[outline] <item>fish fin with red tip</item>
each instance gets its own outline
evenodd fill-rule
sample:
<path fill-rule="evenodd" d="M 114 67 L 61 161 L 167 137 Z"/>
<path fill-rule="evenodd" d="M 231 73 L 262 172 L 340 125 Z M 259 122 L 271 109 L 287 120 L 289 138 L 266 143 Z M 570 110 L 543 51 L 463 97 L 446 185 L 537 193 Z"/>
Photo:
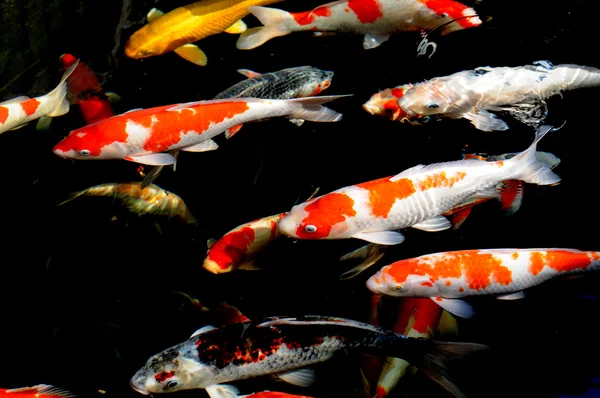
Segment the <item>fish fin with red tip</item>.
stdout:
<path fill-rule="evenodd" d="M 247 69 L 238 69 L 237 72 L 245 76 L 250 79 L 250 78 L 254 78 L 262 75 L 260 73 Z"/>
<path fill-rule="evenodd" d="M 509 215 L 512 215 L 517 212 L 521 205 L 523 200 L 524 184 L 521 180 L 505 180 L 501 185 L 499 189 L 500 193 L 500 200 L 502 209 Z"/>
<path fill-rule="evenodd" d="M 5 391 L 7 396 L 14 393 L 16 397 L 17 396 L 22 396 L 21 394 L 29 393 L 32 394 L 36 394 L 36 396 L 48 396 L 66 398 L 75 398 L 76 395 L 68 391 L 61 388 L 55 387 L 51 385 L 40 384 L 35 386 L 11 389 Z"/>
<path fill-rule="evenodd" d="M 471 208 L 467 208 L 465 209 L 460 211 L 450 216 L 450 221 L 452 225 L 451 229 L 454 230 L 458 229 L 464 222 L 470 214 L 472 210 Z"/>
<path fill-rule="evenodd" d="M 239 132 L 243 126 L 243 124 L 239 124 L 228 129 L 225 133 L 225 138 L 228 139 L 229 139 Z"/>

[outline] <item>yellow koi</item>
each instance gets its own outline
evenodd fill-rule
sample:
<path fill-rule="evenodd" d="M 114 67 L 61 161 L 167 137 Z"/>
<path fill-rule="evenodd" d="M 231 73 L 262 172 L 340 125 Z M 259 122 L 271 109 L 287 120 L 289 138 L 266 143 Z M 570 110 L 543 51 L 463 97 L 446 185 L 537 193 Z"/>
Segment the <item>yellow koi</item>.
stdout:
<path fill-rule="evenodd" d="M 125 55 L 131 58 L 138 59 L 161 55 L 173 51 L 185 59 L 198 65 L 203 66 L 207 64 L 207 58 L 203 51 L 192 43 L 209 36 L 224 32 L 235 34 L 246 30 L 246 25 L 241 19 L 249 14 L 248 7 L 273 4 L 282 0 L 203 0 L 177 8 L 167 13 L 163 13 L 156 9 L 152 9 L 147 16 L 149 23 L 132 34 L 125 46 Z"/>

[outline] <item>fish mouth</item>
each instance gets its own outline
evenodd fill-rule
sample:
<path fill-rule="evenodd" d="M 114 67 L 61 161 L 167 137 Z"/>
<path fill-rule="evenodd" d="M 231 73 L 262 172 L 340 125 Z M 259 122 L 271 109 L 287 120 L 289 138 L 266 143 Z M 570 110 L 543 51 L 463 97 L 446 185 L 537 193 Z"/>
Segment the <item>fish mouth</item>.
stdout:
<path fill-rule="evenodd" d="M 376 276 L 373 276 L 369 278 L 366 283 L 366 286 L 372 293 L 381 294 L 381 292 L 379 289 L 379 284 L 376 282 L 375 277 Z"/>
<path fill-rule="evenodd" d="M 140 385 L 132 378 L 130 381 L 130 385 L 132 389 L 143 395 L 149 395 L 149 393 L 144 387 Z"/>

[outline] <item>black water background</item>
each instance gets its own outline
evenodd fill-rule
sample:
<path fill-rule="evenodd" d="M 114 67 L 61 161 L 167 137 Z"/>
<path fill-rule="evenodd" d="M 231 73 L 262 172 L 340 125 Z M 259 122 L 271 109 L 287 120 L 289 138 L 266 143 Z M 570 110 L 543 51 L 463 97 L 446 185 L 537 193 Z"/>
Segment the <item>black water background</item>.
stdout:
<path fill-rule="evenodd" d="M 32 126 L 0 135 L 0 161 L 3 167 L 2 224 L 2 331 L 0 388 L 46 383 L 66 388 L 82 396 L 138 397 L 128 384 L 130 376 L 154 353 L 182 341 L 207 319 L 172 291 L 185 291 L 210 308 L 225 300 L 252 318 L 284 314 L 321 314 L 366 320 L 369 294 L 363 284 L 370 272 L 352 281 L 340 282 L 337 276 L 345 270 L 336 258 L 363 244 L 359 241 L 313 242 L 282 241 L 267 257 L 268 270 L 209 276 L 201 267 L 207 241 L 248 220 L 288 210 L 297 199 L 317 186 L 325 193 L 343 186 L 395 174 L 413 165 L 458 159 L 467 150 L 498 154 L 526 149 L 534 131 L 506 117 L 512 128 L 508 132 L 488 133 L 477 131 L 467 121 L 446 121 L 421 127 L 395 123 L 366 114 L 360 107 L 376 90 L 481 66 L 517 66 L 539 60 L 600 66 L 596 40 L 597 15 L 592 1 L 572 1 L 558 6 L 547 2 L 485 1 L 474 6 L 481 15 L 493 18 L 481 27 L 436 38 L 440 47 L 431 59 L 416 57 L 417 34 L 397 35 L 378 49 L 365 51 L 360 36 L 315 37 L 299 33 L 273 40 L 252 51 L 235 50 L 236 35 L 221 34 L 198 42 L 209 58 L 207 67 L 197 67 L 172 54 L 140 61 L 124 58 L 121 45 L 140 24 L 124 29 L 116 58 L 111 58 L 121 3 L 85 2 L 82 13 L 75 10 L 76 3 L 65 2 L 64 24 L 48 39 L 51 47 L 38 67 L 58 67 L 58 55 L 70 51 L 105 77 L 104 90 L 117 92 L 123 100 L 114 105 L 115 112 L 209 98 L 243 78 L 235 70 L 242 67 L 260 72 L 307 64 L 336 72 L 327 94 L 355 94 L 329 104 L 345 116 L 336 124 L 305 123 L 300 129 L 283 119 L 248 125 L 230 141 L 218 136 L 219 150 L 201 154 L 181 154 L 176 173 L 166 169 L 156 184 L 181 196 L 201 222 L 197 229 L 161 219 L 162 234 L 157 233 L 152 220 L 129 215 L 108 199 L 86 199 L 61 208 L 55 207 L 68 193 L 101 183 L 137 181 L 136 165 L 124 161 L 74 162 L 57 158 L 50 149 L 71 130 L 84 124 L 76 110 L 54 120 L 50 132 L 40 134 Z M 460 320 L 460 340 L 486 343 L 494 349 L 489 354 L 450 368 L 468 397 L 556 397 L 563 393 L 582 396 L 599 374 L 597 332 L 598 300 L 586 297 L 598 295 L 596 274 L 578 280 L 552 281 L 527 292 L 527 299 L 507 302 L 480 297 L 471 301 L 479 313 L 475 320 Z M 407 230 L 405 242 L 385 256 L 381 264 L 432 252 L 491 247 L 558 247 L 599 250 L 597 235 L 597 88 L 569 92 L 551 101 L 549 122 L 566 126 L 542 139 L 538 149 L 551 152 L 563 160 L 556 171 L 564 180 L 556 187 L 527 186 L 522 208 L 512 217 L 505 216 L 494 202 L 480 206 L 457 232 L 429 233 Z M 358 374 L 354 363 L 339 361 L 325 366 L 319 388 L 310 392 L 324 396 L 348 396 Z M 186 2 L 135 2 L 130 20 L 140 20 L 153 5 L 166 10 Z M 420 375 L 410 396 L 447 396 L 439 388 Z M 262 378 L 238 384 L 244 393 L 266 389 L 291 389 Z M 289 2 L 278 5 L 289 10 L 308 10 L 319 1 Z M 203 391 L 176 393 L 181 396 L 207 396 Z M 35 79 L 35 69 L 22 78 Z"/>

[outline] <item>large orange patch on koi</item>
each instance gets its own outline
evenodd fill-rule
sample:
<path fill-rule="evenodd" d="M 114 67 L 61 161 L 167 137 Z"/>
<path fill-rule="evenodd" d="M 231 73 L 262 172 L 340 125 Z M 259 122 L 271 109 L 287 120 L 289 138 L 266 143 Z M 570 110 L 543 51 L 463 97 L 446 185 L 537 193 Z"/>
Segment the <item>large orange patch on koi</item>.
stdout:
<path fill-rule="evenodd" d="M 144 145 L 142 149 L 155 153 L 166 151 L 181 140 L 181 134 L 185 135 L 190 131 L 195 131 L 200 134 L 207 130 L 212 124 L 220 123 L 237 115 L 242 114 L 250 108 L 247 103 L 243 101 L 233 102 L 210 103 L 200 104 L 176 111 L 167 110 L 173 106 L 167 107 L 162 107 L 164 111 L 147 114 L 142 118 L 130 119 L 146 127 L 152 126 L 151 135 Z"/>
<path fill-rule="evenodd" d="M 424 179 L 418 182 L 418 188 L 423 191 L 433 188 L 446 187 L 450 188 L 459 181 L 465 178 L 466 174 L 467 173 L 461 172 L 456 173 L 454 177 L 447 177 L 445 172 L 441 172 L 428 176 Z"/>
<path fill-rule="evenodd" d="M 384 218 L 388 216 L 390 211 L 396 200 L 406 198 L 416 192 L 415 188 L 412 181 L 408 179 L 400 179 L 396 181 L 390 181 L 391 176 L 384 178 L 355 185 L 358 187 L 367 190 L 369 193 L 369 200 L 373 215 L 375 216 Z"/>
<path fill-rule="evenodd" d="M 539 252 L 532 252 L 530 256 L 530 271 L 534 276 L 538 274 L 547 266 L 554 269 L 559 272 L 567 272 L 586 268 L 591 264 L 592 260 L 588 253 L 584 252 L 581 253 L 562 250 L 555 250 L 557 251 Z M 598 259 L 598 254 L 594 253 L 594 259 Z"/>
<path fill-rule="evenodd" d="M 457 19 L 456 23 L 460 24 L 462 27 L 467 28 L 473 27 L 479 25 L 479 23 L 475 24 L 476 23 L 471 22 L 471 18 L 464 18 L 464 10 L 470 8 L 465 5 L 455 1 L 447 0 L 419 0 L 429 8 L 435 12 L 439 15 L 446 14 L 452 19 Z"/>
<path fill-rule="evenodd" d="M 0 123 L 4 124 L 5 123 L 7 119 L 9 114 L 9 110 L 6 107 L 0 106 Z"/>
<path fill-rule="evenodd" d="M 20 104 L 23 110 L 26 114 L 28 116 L 30 116 L 35 113 L 35 112 L 38 108 L 40 104 L 40 101 L 34 98 L 23 102 Z"/>
<path fill-rule="evenodd" d="M 355 14 L 361 23 L 373 23 L 383 15 L 380 8 L 379 4 L 377 0 L 348 0 L 348 6 Z"/>

